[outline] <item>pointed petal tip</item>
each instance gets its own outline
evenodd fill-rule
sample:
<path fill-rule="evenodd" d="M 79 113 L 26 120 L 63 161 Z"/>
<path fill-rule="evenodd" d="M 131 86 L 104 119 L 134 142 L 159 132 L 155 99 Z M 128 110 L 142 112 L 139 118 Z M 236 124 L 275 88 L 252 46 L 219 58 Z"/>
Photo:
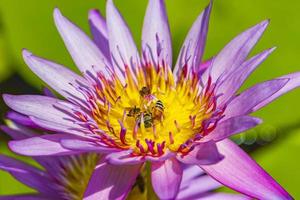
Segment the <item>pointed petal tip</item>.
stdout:
<path fill-rule="evenodd" d="M 33 55 L 32 54 L 32 52 L 31 52 L 25 48 L 23 48 L 22 51 L 23 58 L 26 57 Z"/>
<path fill-rule="evenodd" d="M 90 20 L 94 18 L 96 16 L 97 16 L 101 15 L 100 11 L 97 9 L 91 9 L 90 11 L 89 9 L 88 16 L 89 21 Z"/>
<path fill-rule="evenodd" d="M 9 106 L 10 102 L 15 95 L 6 94 L 2 94 L 2 97 L 5 103 Z"/>

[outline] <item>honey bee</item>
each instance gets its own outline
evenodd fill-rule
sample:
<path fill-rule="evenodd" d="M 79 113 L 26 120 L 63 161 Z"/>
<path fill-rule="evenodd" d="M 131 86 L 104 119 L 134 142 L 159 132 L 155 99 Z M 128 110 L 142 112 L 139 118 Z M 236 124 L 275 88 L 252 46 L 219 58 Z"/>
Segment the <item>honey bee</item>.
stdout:
<path fill-rule="evenodd" d="M 144 124 L 145 128 L 149 128 L 153 126 L 153 122 L 152 115 L 151 113 L 145 113 L 144 116 Z"/>
<path fill-rule="evenodd" d="M 141 109 L 135 106 L 134 107 L 130 109 L 127 115 L 127 116 L 132 117 L 138 117 L 136 116 L 140 115 Z"/>
<path fill-rule="evenodd" d="M 139 92 L 142 97 L 144 97 L 151 94 L 151 92 L 149 88 L 145 86 L 143 87 L 142 88 Z"/>
<path fill-rule="evenodd" d="M 152 114 L 150 113 L 144 113 L 143 116 L 143 120 L 144 126 L 145 128 L 149 128 L 153 126 L 153 121 Z M 137 120 L 139 127 L 141 124 L 141 115 L 140 113 L 137 117 L 136 115 L 136 122 Z"/>
<path fill-rule="evenodd" d="M 159 119 L 161 119 L 163 115 L 164 110 L 164 106 L 161 100 L 157 100 L 154 105 L 152 109 L 153 111 L 154 118 Z"/>

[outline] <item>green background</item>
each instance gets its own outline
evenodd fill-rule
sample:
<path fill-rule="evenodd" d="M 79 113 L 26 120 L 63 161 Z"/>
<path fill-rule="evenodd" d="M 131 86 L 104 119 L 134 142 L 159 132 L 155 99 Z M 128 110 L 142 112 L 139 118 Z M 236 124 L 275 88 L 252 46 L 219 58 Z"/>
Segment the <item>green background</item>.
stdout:
<path fill-rule="evenodd" d="M 64 14 L 89 33 L 87 18 L 88 9 L 97 8 L 104 12 L 105 8 L 105 0 L 0 0 L 0 92 L 19 93 L 36 93 L 44 84 L 28 70 L 21 58 L 21 49 L 26 48 L 41 56 L 54 60 L 76 70 L 74 65 L 63 44 L 55 28 L 52 16 L 52 12 L 55 7 L 59 7 Z M 277 50 L 256 70 L 243 87 L 244 89 L 255 83 L 300 70 L 300 64 L 299 60 L 300 54 L 300 1 L 296 0 L 215 0 L 213 8 L 205 57 L 208 58 L 214 55 L 231 39 L 245 29 L 265 19 L 270 18 L 272 22 L 263 37 L 252 53 L 257 53 L 269 47 L 277 46 Z M 299 157 L 300 145 L 300 88 L 286 95 L 255 114 L 263 119 L 265 123 L 256 129 L 236 138 L 243 141 L 243 147 L 250 151 L 253 157 L 280 183 L 297 199 L 300 199 L 299 183 L 300 177 Z M 166 0 L 173 41 L 173 53 L 177 55 L 186 34 L 194 20 L 208 2 L 207 0 Z M 147 2 L 146 0 L 115 0 L 116 4 L 121 11 L 130 26 L 137 44 L 140 45 L 140 39 L 142 23 Z M 14 180 L 6 173 L 0 171 L 0 194 L 9 194 L 25 192 L 30 190 Z M 6 148 L 7 138 L 1 133 L 0 153 L 10 154 Z M 0 100 L 1 115 L 3 116 L 6 108 Z"/>

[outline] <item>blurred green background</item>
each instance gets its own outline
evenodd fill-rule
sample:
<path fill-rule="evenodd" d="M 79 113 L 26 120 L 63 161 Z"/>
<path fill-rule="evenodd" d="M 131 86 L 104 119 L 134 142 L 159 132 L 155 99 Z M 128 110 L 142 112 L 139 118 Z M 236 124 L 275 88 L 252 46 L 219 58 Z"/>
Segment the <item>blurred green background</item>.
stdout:
<path fill-rule="evenodd" d="M 18 0 L 0 0 L 0 92 L 17 94 L 38 93 L 44 84 L 29 71 L 22 60 L 21 55 L 21 49 L 26 48 L 43 57 L 49 58 L 76 70 L 75 66 L 67 52 L 56 30 L 52 17 L 52 12 L 55 7 L 59 7 L 64 14 L 89 33 L 87 18 L 88 9 L 98 8 L 104 13 L 105 5 L 105 0 L 30 0 L 22 1 Z M 271 18 L 271 23 L 263 37 L 252 53 L 256 53 L 273 46 L 278 46 L 277 50 L 273 53 L 249 79 L 244 86 L 244 89 L 255 83 L 288 73 L 300 70 L 299 56 L 300 52 L 300 0 L 294 0 L 225 0 L 215 0 L 212 13 L 205 57 L 208 58 L 215 54 L 236 35 L 247 28 L 267 18 Z M 286 95 L 255 114 L 263 119 L 265 123 L 259 127 L 235 138 L 257 161 L 297 199 L 300 199 L 299 183 L 300 177 L 299 157 L 300 147 L 300 88 Z M 208 2 L 207 0 L 166 0 L 173 41 L 173 53 L 177 55 L 186 34 L 193 21 Z M 121 11 L 130 26 L 137 44 L 140 45 L 140 39 L 142 23 L 147 0 L 115 0 L 116 4 Z M 7 194 L 20 193 L 31 190 L 21 184 L 16 182 L 6 173 L 0 171 L 0 194 Z M 11 154 L 7 149 L 6 144 L 9 138 L 0 133 L 0 153 Z M 2 119 L 7 108 L 0 100 L 0 114 Z"/>

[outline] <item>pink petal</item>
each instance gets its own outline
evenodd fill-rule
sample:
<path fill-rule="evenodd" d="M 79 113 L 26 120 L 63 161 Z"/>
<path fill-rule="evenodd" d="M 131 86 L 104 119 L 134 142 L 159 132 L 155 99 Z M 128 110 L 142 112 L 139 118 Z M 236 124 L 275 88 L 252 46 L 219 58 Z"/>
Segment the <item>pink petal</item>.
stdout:
<path fill-rule="evenodd" d="M 62 15 L 57 7 L 54 11 L 54 18 L 56 26 L 64 41 L 66 46 L 78 68 L 79 68 L 82 73 L 87 74 L 88 71 L 96 77 L 98 72 L 102 72 L 108 79 L 110 76 L 109 72 L 106 70 L 106 66 L 110 63 L 99 49 L 87 35 L 79 28 Z"/>
<path fill-rule="evenodd" d="M 228 104 L 224 114 L 225 114 L 226 119 L 237 116 L 249 114 L 249 113 L 253 112 L 253 108 L 270 97 L 275 94 L 283 88 L 289 82 L 289 78 L 279 78 L 281 79 L 276 79 L 264 82 L 256 85 L 244 91 L 239 95 L 236 97 Z"/>
<path fill-rule="evenodd" d="M 73 117 L 74 110 L 81 111 L 79 107 L 64 101 L 55 98 L 37 95 L 10 95 L 4 94 L 3 98 L 6 104 L 12 109 L 22 114 L 30 116 L 30 119 L 36 124 L 44 128 L 56 131 L 61 131 L 69 133 L 78 134 L 82 135 L 83 133 L 77 130 L 84 130 L 84 128 L 78 124 L 74 123 L 77 119 Z"/>
<path fill-rule="evenodd" d="M 219 81 L 221 83 L 218 83 L 217 92 L 222 95 L 217 99 L 220 104 L 225 103 L 235 94 L 244 82 L 253 71 L 275 50 L 275 48 L 271 48 L 271 49 L 266 50 L 259 54 L 246 61 L 241 65 L 236 68 L 231 74 Z"/>
<path fill-rule="evenodd" d="M 131 33 L 128 27 L 123 18 L 119 12 L 114 5 L 112 0 L 107 0 L 106 13 L 109 42 L 110 51 L 112 56 L 113 63 L 115 67 L 115 70 L 120 69 L 122 72 L 116 71 L 119 77 L 122 74 L 120 73 L 125 71 L 125 65 L 131 67 L 131 71 L 135 70 L 133 65 L 137 65 L 139 62 L 139 57 L 137 49 Z"/>
<path fill-rule="evenodd" d="M 153 188 L 157 195 L 160 199 L 173 199 L 177 196 L 182 178 L 182 174 L 183 172 L 181 167 L 177 160 L 174 157 L 163 162 L 153 162 L 151 166 L 151 176 L 152 184 Z"/>
<path fill-rule="evenodd" d="M 275 93 L 267 98 L 263 101 L 261 102 L 253 108 L 252 107 L 252 112 L 253 112 L 263 107 L 271 102 L 277 98 L 291 90 L 295 89 L 295 88 L 300 86 L 300 72 L 296 72 L 298 73 L 294 73 L 280 77 L 279 78 L 279 79 L 283 79 L 285 78 L 289 79 L 289 82 L 283 87 Z"/>
<path fill-rule="evenodd" d="M 147 52 L 148 50 L 152 51 L 153 58 L 155 63 L 157 63 L 160 61 L 159 57 L 166 62 L 168 66 L 172 67 L 172 47 L 170 30 L 164 0 L 149 0 L 149 1 L 144 20 L 143 30 L 142 37 L 142 41 L 143 51 Z"/>
<path fill-rule="evenodd" d="M 183 157 L 180 155 L 177 156 L 177 159 L 183 163 L 188 164 L 196 164 L 207 165 L 216 163 L 223 159 L 223 155 L 221 155 L 214 141 L 209 141 L 207 142 L 201 143 L 196 146 L 195 146 L 194 150 L 193 150 Z"/>
<path fill-rule="evenodd" d="M 85 106 L 81 101 L 86 101 L 84 95 L 75 88 L 78 86 L 78 83 L 82 84 L 90 88 L 90 84 L 82 77 L 76 74 L 70 70 L 60 65 L 44 59 L 38 57 L 34 55 L 30 52 L 26 50 L 23 50 L 23 57 L 26 63 L 35 74 L 39 76 L 42 80 L 64 97 L 69 100 L 74 99 L 79 104 Z"/>
<path fill-rule="evenodd" d="M 67 149 L 77 151 L 91 152 L 112 153 L 110 152 L 121 151 L 118 149 L 112 148 L 103 144 L 96 143 L 92 141 L 89 141 L 83 138 L 73 138 L 71 139 L 62 139 L 60 142 L 63 147 Z"/>
<path fill-rule="evenodd" d="M 184 65 L 187 64 L 188 68 L 188 73 L 192 71 L 199 72 L 197 71 L 202 70 L 199 67 L 201 63 L 205 47 L 208 29 L 209 21 L 212 5 L 212 0 L 209 5 L 205 9 L 198 17 L 196 21 L 195 21 L 186 38 L 180 51 L 178 59 L 173 72 L 176 76 L 180 75 L 181 70 Z"/>
<path fill-rule="evenodd" d="M 101 14 L 99 10 L 90 10 L 89 15 L 89 21 L 90 27 L 93 37 L 94 41 L 98 47 L 107 59 L 107 60 L 111 60 L 110 55 L 108 40 L 108 36 L 106 23 L 105 19 Z"/>
<path fill-rule="evenodd" d="M 48 134 L 46 135 L 38 136 L 21 140 L 10 141 L 9 144 L 10 149 L 16 153 L 23 155 L 30 156 L 41 156 L 62 155 L 70 155 L 79 153 L 79 151 L 70 150 L 63 147 L 59 142 L 63 139 L 68 139 L 73 138 L 75 137 L 69 134 Z"/>
<path fill-rule="evenodd" d="M 20 161 L 17 160 L 3 155 L 0 155 L 0 169 L 8 172 L 13 176 L 19 181 L 24 184 L 25 184 L 30 187 L 35 189 L 40 192 L 46 194 L 51 195 L 52 189 L 47 183 L 51 182 L 51 181 L 45 172 L 42 171 L 37 168 Z"/>
<path fill-rule="evenodd" d="M 113 200 L 125 199 L 127 195 L 130 191 L 132 187 L 135 182 L 136 178 L 139 173 L 141 165 L 129 165 L 131 166 L 125 165 L 121 166 L 111 165 L 106 163 L 104 158 L 97 166 L 92 175 L 84 195 L 84 200 L 107 199 L 115 199 Z"/>
<path fill-rule="evenodd" d="M 216 164 L 210 165 L 200 165 L 201 168 L 214 178 L 226 186 L 254 198 L 261 199 L 293 199 L 285 190 L 252 159 L 242 150 L 238 146 L 228 139 L 222 141 L 217 143 L 217 145 L 220 151 L 224 155 L 224 159 Z"/>
<path fill-rule="evenodd" d="M 233 135 L 236 134 L 240 133 L 256 126 L 261 123 L 263 121 L 259 119 L 254 117 L 248 116 L 240 116 L 236 117 L 230 118 L 219 123 L 215 129 L 208 135 L 203 138 L 200 142 L 206 142 L 212 140 L 216 142 L 220 141 Z"/>
<path fill-rule="evenodd" d="M 228 44 L 224 47 L 221 51 L 214 59 L 213 64 L 210 71 L 211 72 L 207 71 L 210 75 L 214 83 L 221 75 L 226 77 L 229 73 L 230 75 L 234 69 L 242 64 L 245 60 L 253 47 L 259 39 L 263 33 L 270 21 L 266 20 L 254 26 L 242 33 L 236 37 Z"/>

